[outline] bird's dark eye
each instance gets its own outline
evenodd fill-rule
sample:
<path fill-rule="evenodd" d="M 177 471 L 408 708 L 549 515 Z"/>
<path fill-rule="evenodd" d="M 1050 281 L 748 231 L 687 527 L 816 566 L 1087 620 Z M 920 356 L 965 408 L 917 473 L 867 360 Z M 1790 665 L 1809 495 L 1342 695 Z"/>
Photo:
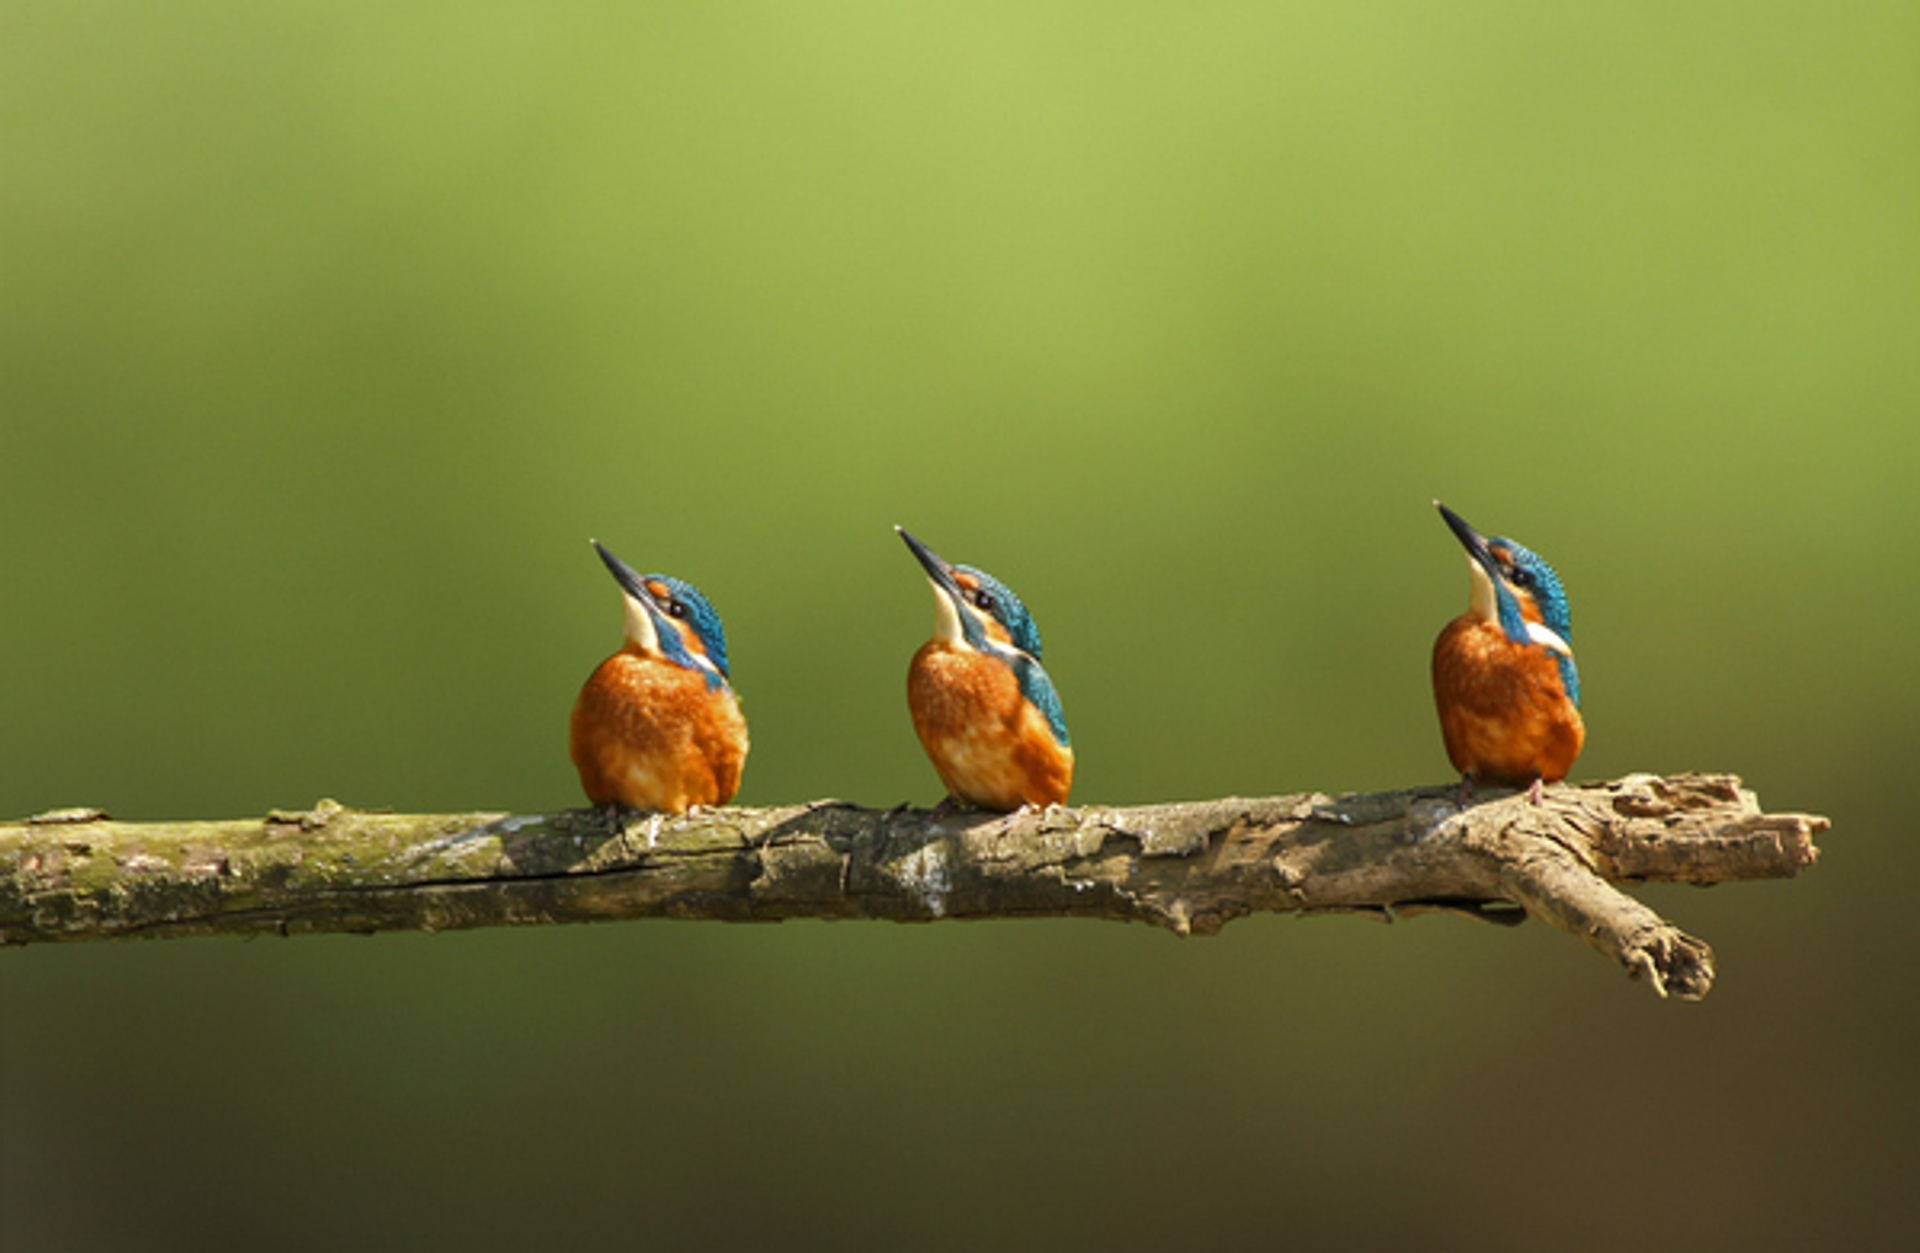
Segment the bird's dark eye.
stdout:
<path fill-rule="evenodd" d="M 1516 566 L 1512 570 L 1509 577 L 1514 584 L 1521 587 L 1530 587 L 1533 582 L 1533 577 L 1530 571 L 1523 567 Z"/>
<path fill-rule="evenodd" d="M 678 600 L 668 602 L 667 611 L 670 616 L 677 619 L 685 619 L 689 613 L 686 604 Z"/>
<path fill-rule="evenodd" d="M 976 591 L 973 595 L 973 601 L 978 608 L 986 612 L 992 612 L 994 605 L 994 600 L 991 594 L 984 591 Z"/>

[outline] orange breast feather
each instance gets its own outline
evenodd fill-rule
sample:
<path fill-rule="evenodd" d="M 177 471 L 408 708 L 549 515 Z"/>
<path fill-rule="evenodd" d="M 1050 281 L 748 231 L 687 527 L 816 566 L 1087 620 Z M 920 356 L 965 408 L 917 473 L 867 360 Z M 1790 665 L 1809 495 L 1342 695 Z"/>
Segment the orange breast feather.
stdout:
<path fill-rule="evenodd" d="M 587 796 L 595 805 L 617 803 L 636 809 L 681 813 L 693 806 L 721 805 L 734 797 L 750 742 L 736 698 L 730 688 L 709 689 L 703 674 L 630 649 L 616 653 L 599 666 L 581 690 L 570 721 L 570 750 Z"/>
<path fill-rule="evenodd" d="M 1065 802 L 1070 789 L 1073 770 L 1073 751 L 1055 740 L 1044 716 L 1025 701 L 1011 668 L 993 658 L 937 640 L 924 645 L 913 658 L 908 677 L 909 705 L 918 736 L 949 792 L 957 799 L 982 808 L 1010 811 L 1024 804 L 1045 805 Z"/>
<path fill-rule="evenodd" d="M 1544 648 L 1510 643 L 1497 623 L 1469 613 L 1452 620 L 1436 641 L 1432 664 L 1433 687 L 1447 753 L 1455 769 L 1477 781 L 1521 787 L 1538 778 L 1553 783 L 1567 776 L 1584 743 L 1584 723 L 1578 710 L 1567 697 L 1555 656 Z"/>

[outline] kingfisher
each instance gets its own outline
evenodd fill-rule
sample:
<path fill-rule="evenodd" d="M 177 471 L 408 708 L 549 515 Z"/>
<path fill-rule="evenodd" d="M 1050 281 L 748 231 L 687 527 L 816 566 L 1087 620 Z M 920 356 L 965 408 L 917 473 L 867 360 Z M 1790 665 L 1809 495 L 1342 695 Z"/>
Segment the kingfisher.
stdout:
<path fill-rule="evenodd" d="M 593 805 L 680 814 L 699 807 L 725 804 L 736 793 L 749 744 L 745 721 L 729 681 L 727 649 L 722 622 L 710 602 L 689 583 L 661 574 L 640 575 L 594 540 L 590 541 L 622 590 L 625 611 L 624 646 L 597 667 L 581 689 L 570 719 L 570 752 L 587 796 Z"/>
<path fill-rule="evenodd" d="M 915 730 L 953 800 L 977 808 L 1010 811 L 1065 802 L 1071 786 L 1074 758 L 1060 700 L 1041 662 L 1042 642 L 1031 615 L 1009 587 L 977 568 L 947 563 L 904 529 L 894 528 L 921 564 L 931 584 L 936 605 L 934 636 L 915 653 L 908 674 L 908 700 Z"/>
<path fill-rule="evenodd" d="M 1436 640 L 1432 660 L 1432 681 L 1447 754 L 1469 789 L 1477 782 L 1527 788 L 1537 804 L 1543 782 L 1559 782 L 1568 774 L 1584 743 L 1585 727 L 1579 708 L 1580 686 L 1570 640 L 1570 606 L 1558 576 L 1545 560 L 1510 538 L 1485 538 L 1457 514 L 1436 500 L 1435 506 L 1467 553 L 1471 585 L 1469 610 L 1449 623 Z"/>

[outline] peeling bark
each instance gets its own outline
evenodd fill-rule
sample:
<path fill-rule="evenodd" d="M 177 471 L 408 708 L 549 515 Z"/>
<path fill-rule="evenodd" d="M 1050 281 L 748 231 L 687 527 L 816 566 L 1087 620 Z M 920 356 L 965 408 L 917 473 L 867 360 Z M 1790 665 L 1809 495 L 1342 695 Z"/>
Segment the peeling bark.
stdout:
<path fill-rule="evenodd" d="M 97 810 L 62 810 L 0 827 L 0 943 L 145 936 L 443 929 L 661 916 L 742 921 L 807 917 L 899 920 L 1071 916 L 1154 922 L 1180 934 L 1209 933 L 1251 912 L 1371 912 L 1389 918 L 1442 909 L 1500 922 L 1536 916 L 1582 939 L 1667 996 L 1698 1000 L 1714 980 L 1713 952 L 1613 885 L 1644 881 L 1703 883 L 1792 876 L 1813 863 L 1825 817 L 1765 813 L 1732 775 L 1631 776 L 1613 782 L 1548 787 L 1539 806 L 1518 793 L 1484 792 L 1464 805 L 1455 787 L 1336 797 L 1320 794 L 1118 808 L 1091 806 L 1002 814 L 866 809 L 835 800 L 766 809 L 721 808 L 685 817 L 625 814 L 617 827 L 595 809 L 540 815 L 402 815 L 355 811 L 330 802 L 257 820 L 136 824 L 112 822 Z"/>

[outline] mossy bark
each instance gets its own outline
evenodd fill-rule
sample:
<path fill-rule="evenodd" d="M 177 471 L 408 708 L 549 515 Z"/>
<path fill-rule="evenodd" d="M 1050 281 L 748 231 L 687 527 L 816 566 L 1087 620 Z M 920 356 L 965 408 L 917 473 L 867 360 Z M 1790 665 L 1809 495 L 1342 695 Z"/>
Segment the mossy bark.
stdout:
<path fill-rule="evenodd" d="M 0 943 L 112 937 L 442 929 L 648 917 L 747 920 L 811 917 L 897 920 L 1072 916 L 1155 922 L 1179 933 L 1209 933 L 1247 912 L 1369 911 L 1387 917 L 1440 909 L 1508 922 L 1534 915 L 1578 936 L 1666 994 L 1697 1000 L 1713 982 L 1712 951 L 1612 885 L 1640 881 L 1714 882 L 1791 876 L 1813 862 L 1824 817 L 1765 813 L 1732 775 L 1633 776 L 1607 783 L 1550 786 L 1537 806 L 1522 794 L 1486 792 L 1465 803 L 1453 787 L 1338 797 L 1316 794 L 1123 808 L 1088 806 L 1003 815 L 867 809 L 836 801 L 763 809 L 723 808 L 685 817 L 570 811 L 541 815 L 404 815 L 356 811 L 325 800 L 311 810 L 237 821 L 119 824 L 94 811 L 63 811 L 0 827 Z"/>

